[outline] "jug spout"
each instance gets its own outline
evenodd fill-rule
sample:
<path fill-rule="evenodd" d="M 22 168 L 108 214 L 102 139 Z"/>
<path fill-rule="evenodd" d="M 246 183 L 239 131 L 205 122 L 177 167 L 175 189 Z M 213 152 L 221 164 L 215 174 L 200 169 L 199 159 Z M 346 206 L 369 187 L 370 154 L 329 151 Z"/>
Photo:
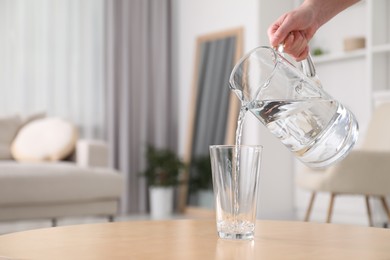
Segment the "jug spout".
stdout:
<path fill-rule="evenodd" d="M 269 47 L 259 47 L 248 54 L 241 59 L 234 67 L 231 74 L 229 79 L 230 87 L 238 97 L 242 103 L 248 103 L 253 101 L 259 98 L 260 92 L 267 87 L 273 76 L 275 72 L 278 62 L 277 54 L 278 55 L 274 49 Z M 265 66 L 265 61 L 260 57 L 263 56 L 273 56 L 272 61 Z M 253 55 L 251 55 L 255 52 L 259 52 L 263 54 L 260 56 Z"/>
<path fill-rule="evenodd" d="M 244 102 L 243 93 L 241 89 L 240 91 L 239 87 L 238 89 L 234 83 L 229 83 L 229 87 L 237 96 L 241 102 Z"/>

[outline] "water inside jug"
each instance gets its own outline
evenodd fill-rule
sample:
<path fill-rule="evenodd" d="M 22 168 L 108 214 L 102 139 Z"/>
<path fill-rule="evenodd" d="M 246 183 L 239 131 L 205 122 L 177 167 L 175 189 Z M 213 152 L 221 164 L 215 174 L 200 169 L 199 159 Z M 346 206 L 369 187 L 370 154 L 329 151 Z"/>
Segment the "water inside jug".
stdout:
<path fill-rule="evenodd" d="M 285 55 L 270 47 L 258 47 L 242 58 L 236 65 L 231 73 L 230 82 L 231 88 L 241 100 L 242 106 L 240 118 L 242 119 L 244 111 L 249 111 L 302 162 L 311 168 L 323 168 L 333 164 L 346 156 L 357 140 L 358 134 L 358 124 L 352 112 L 324 91 L 316 75 L 312 61 L 308 59 L 303 62 L 304 71 L 294 65 Z M 242 131 L 237 130 L 237 135 Z"/>

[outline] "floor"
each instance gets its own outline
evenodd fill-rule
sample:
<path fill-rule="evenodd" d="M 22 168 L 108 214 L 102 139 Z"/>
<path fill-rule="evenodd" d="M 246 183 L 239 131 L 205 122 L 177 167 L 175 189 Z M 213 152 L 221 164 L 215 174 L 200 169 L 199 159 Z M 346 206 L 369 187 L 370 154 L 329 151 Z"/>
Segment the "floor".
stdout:
<path fill-rule="evenodd" d="M 21 231 L 24 231 L 34 229 L 53 227 L 51 220 L 44 219 L 46 220 L 17 221 L 0 222 L 0 235 Z M 57 226 L 62 226 L 83 224 L 96 223 L 103 223 L 108 222 L 108 219 L 103 217 L 85 217 L 83 218 L 66 218 L 57 220 Z M 175 214 L 169 217 L 169 219 L 178 219 L 201 218 L 215 218 L 214 212 L 207 210 L 192 208 L 188 208 L 185 214 Z M 148 220 L 152 220 L 150 216 L 146 214 L 117 216 L 114 221 L 117 222 L 125 221 Z"/>
<path fill-rule="evenodd" d="M 52 227 L 52 223 L 51 220 L 44 219 L 42 220 L 16 221 L 0 222 L 0 235 L 10 233 L 34 229 L 45 228 Z M 98 217 L 86 217 L 82 218 L 73 218 L 57 219 L 57 226 L 62 226 L 83 224 L 92 223 L 101 223 L 108 222 L 108 218 Z M 133 216 L 121 217 L 114 220 L 116 221 L 122 221 L 139 220 L 148 219 L 148 217 L 139 215 L 140 216 Z"/>

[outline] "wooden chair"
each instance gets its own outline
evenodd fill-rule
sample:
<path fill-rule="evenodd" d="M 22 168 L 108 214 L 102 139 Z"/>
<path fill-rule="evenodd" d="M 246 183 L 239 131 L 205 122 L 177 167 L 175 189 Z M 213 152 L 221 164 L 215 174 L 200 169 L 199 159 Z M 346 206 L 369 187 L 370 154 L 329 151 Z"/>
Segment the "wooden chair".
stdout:
<path fill-rule="evenodd" d="M 317 170 L 308 170 L 297 173 L 296 184 L 302 188 L 311 191 L 311 196 L 304 220 L 309 221 L 310 215 L 315 199 L 317 192 L 329 192 L 331 196 L 329 204 L 326 222 L 330 224 L 332 215 L 334 202 L 337 195 L 361 195 L 365 197 L 366 206 L 368 215 L 369 225 L 373 225 L 371 210 L 369 202 L 369 197 L 375 197 L 379 198 L 390 222 L 390 212 L 386 200 L 386 195 L 390 195 L 390 103 L 385 103 L 377 107 L 374 112 L 367 131 L 362 147 L 357 150 L 352 150 L 346 158 L 335 165 L 323 171 Z"/>

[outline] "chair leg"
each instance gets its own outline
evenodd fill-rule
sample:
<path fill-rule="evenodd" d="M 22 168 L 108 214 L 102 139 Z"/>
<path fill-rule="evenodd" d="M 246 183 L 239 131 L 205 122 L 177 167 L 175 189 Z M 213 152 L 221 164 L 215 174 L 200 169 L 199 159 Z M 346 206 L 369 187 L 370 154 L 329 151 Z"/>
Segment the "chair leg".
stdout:
<path fill-rule="evenodd" d="M 369 200 L 369 196 L 367 195 L 365 195 L 365 200 L 366 206 L 368 217 L 369 226 L 372 227 L 373 225 L 373 223 L 371 211 Z"/>
<path fill-rule="evenodd" d="M 52 227 L 56 227 L 57 225 L 57 219 L 53 218 L 52 220 L 51 218 L 51 223 Z"/>
<path fill-rule="evenodd" d="M 380 196 L 380 199 L 382 203 L 382 205 L 384 209 L 388 219 L 389 224 L 390 222 L 390 213 L 386 200 L 385 196 Z"/>
<path fill-rule="evenodd" d="M 310 218 L 310 216 L 314 202 L 316 196 L 316 192 L 312 192 L 309 203 L 305 216 L 304 221 L 308 222 Z"/>
<path fill-rule="evenodd" d="M 331 193 L 331 194 L 328 210 L 327 218 L 326 223 L 331 223 L 331 219 L 332 215 L 334 202 L 336 194 L 337 193 Z"/>

